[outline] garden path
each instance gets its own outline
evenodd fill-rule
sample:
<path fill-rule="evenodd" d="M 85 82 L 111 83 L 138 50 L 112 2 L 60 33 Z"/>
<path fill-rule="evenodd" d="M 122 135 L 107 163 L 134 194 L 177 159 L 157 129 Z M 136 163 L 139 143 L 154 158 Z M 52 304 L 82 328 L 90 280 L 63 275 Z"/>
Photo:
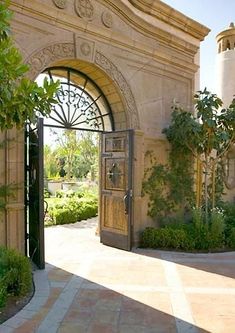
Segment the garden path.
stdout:
<path fill-rule="evenodd" d="M 34 277 L 36 290 L 34 296 L 28 305 L 16 315 L 0 326 L 0 333 L 76 333 L 168 333 L 172 332 L 183 333 L 209 332 L 214 333 L 234 333 L 235 321 L 235 252 L 208 254 L 190 254 L 144 249 L 134 249 L 131 253 L 102 245 L 95 233 L 97 224 L 97 218 L 73 224 L 46 228 L 45 232 L 46 248 L 46 269 L 41 271 L 34 271 Z"/>

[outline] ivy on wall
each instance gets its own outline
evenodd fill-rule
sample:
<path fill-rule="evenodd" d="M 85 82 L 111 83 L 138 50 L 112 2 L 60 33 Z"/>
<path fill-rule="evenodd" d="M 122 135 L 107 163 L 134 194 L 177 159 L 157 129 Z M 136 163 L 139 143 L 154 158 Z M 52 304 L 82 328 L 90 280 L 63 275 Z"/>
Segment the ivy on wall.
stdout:
<path fill-rule="evenodd" d="M 159 163 L 152 158 L 150 168 L 146 169 L 145 176 L 143 183 L 143 194 L 149 195 L 149 207 L 148 214 L 153 218 L 157 218 L 170 215 L 174 212 L 184 212 L 190 207 L 196 207 L 203 210 L 205 214 L 205 222 L 207 222 L 210 209 L 213 210 L 222 198 L 223 190 L 225 182 L 225 165 L 226 155 L 228 151 L 235 142 L 235 100 L 233 100 L 229 107 L 225 109 L 221 108 L 223 104 L 222 100 L 205 89 L 195 94 L 195 114 L 186 111 L 177 105 L 173 106 L 172 118 L 170 126 L 163 131 L 171 146 L 168 163 L 164 165 Z"/>

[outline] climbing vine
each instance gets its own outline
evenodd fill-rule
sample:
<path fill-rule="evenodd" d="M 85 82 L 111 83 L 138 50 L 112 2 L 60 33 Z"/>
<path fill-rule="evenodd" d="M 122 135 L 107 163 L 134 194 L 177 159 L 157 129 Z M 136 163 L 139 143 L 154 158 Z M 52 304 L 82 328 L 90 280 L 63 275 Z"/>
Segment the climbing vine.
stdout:
<path fill-rule="evenodd" d="M 152 160 L 152 166 L 146 170 L 145 177 L 143 184 L 143 194 L 148 194 L 149 198 L 149 209 L 148 214 L 154 218 L 169 215 L 175 211 L 185 210 L 188 207 L 193 206 L 203 210 L 205 215 L 205 221 L 207 222 L 210 209 L 214 209 L 222 197 L 225 180 L 224 175 L 224 160 L 228 151 L 235 142 L 235 101 L 234 99 L 228 108 L 222 109 L 223 101 L 215 95 L 205 89 L 195 94 L 195 114 L 186 111 L 177 105 L 173 106 L 172 118 L 170 126 L 163 131 L 171 146 L 168 162 L 166 165 L 159 164 Z"/>
<path fill-rule="evenodd" d="M 186 149 L 183 155 L 181 147 L 175 146 L 173 143 L 169 156 L 168 163 L 163 165 L 164 164 L 157 163 L 157 159 L 154 157 L 152 152 L 146 152 L 146 158 L 150 158 L 150 167 L 145 170 L 145 175 L 142 187 L 142 195 L 148 195 L 149 200 L 148 205 L 148 215 L 155 219 L 162 219 L 172 214 L 177 211 L 183 214 L 192 204 L 194 200 L 193 183 L 193 160 L 190 152 Z"/>

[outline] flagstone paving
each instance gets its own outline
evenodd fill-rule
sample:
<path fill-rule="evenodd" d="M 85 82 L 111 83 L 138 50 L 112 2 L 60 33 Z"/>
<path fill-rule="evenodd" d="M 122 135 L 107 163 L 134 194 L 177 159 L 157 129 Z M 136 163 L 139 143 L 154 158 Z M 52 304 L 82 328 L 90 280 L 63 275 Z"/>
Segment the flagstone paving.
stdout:
<path fill-rule="evenodd" d="M 53 227 L 45 229 L 46 253 L 46 270 L 34 271 L 35 291 L 34 298 L 18 313 L 0 326 L 0 333 L 114 333 L 231 333 L 235 333 L 235 252 L 208 254 L 190 254 L 144 249 L 134 249 L 131 253 L 102 245 L 95 234 L 96 224 L 96 218 L 85 222 L 81 222 L 71 225 Z"/>

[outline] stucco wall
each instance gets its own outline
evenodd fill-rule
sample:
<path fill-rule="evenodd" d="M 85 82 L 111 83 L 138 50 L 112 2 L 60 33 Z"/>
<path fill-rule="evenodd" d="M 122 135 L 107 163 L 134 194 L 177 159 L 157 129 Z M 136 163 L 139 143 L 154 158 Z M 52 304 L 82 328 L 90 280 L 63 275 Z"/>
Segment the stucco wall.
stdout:
<path fill-rule="evenodd" d="M 205 36 L 209 30 L 159 1 L 155 1 L 151 4 L 147 1 L 106 0 L 90 1 L 91 8 L 83 8 L 80 1 L 34 0 L 13 0 L 11 7 L 14 12 L 14 17 L 12 23 L 14 38 L 25 59 L 31 66 L 29 76 L 33 79 L 44 69 L 48 66 L 63 64 L 81 70 L 95 80 L 105 93 L 113 111 L 116 129 L 124 129 L 131 128 L 135 129 L 134 167 L 134 243 L 138 242 L 139 231 L 152 222 L 147 216 L 146 199 L 141 197 L 141 187 L 145 166 L 145 151 L 154 150 L 161 160 L 166 160 L 167 154 L 165 139 L 161 130 L 169 124 L 172 104 L 174 100 L 190 111 L 193 93 L 198 86 L 199 68 L 199 50 L 200 42 Z M 22 182 L 24 173 L 23 162 L 23 142 L 14 149 L 15 157 L 7 156 L 6 166 L 11 172 L 11 182 Z M 23 220 L 23 188 L 22 186 L 15 202 L 19 205 L 17 212 L 8 214 L 12 220 L 20 219 L 20 223 L 15 227 L 21 235 L 17 244 L 12 245 L 21 249 L 20 245 L 24 236 Z M 0 242 L 5 243 L 2 238 Z"/>

